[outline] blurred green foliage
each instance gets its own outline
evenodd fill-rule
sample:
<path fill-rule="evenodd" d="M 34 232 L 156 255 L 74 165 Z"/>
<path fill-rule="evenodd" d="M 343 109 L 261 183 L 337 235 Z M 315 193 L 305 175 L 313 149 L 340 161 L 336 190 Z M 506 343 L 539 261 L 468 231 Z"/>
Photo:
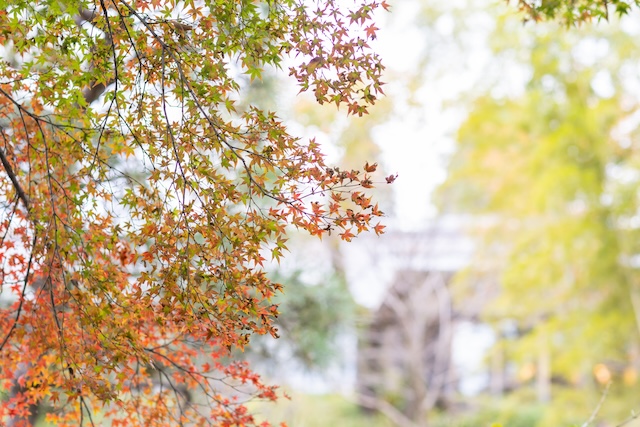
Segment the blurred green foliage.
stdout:
<path fill-rule="evenodd" d="M 542 345 L 550 350 L 553 380 L 550 404 L 537 403 L 534 382 L 523 382 L 503 397 L 458 398 L 463 407 L 430 417 L 430 426 L 518 427 L 582 425 L 600 401 L 602 388 L 593 376 L 594 365 L 603 364 L 610 367 L 613 384 L 597 418 L 615 426 L 637 408 L 638 382 L 626 373 L 640 370 L 638 330 L 640 291 L 638 259 L 640 252 L 640 155 L 639 110 L 640 41 L 637 34 L 621 31 L 615 12 L 627 13 L 626 5 L 636 2 L 558 1 L 529 2 L 528 19 L 555 19 L 567 24 L 607 18 L 611 21 L 565 29 L 554 23 L 523 26 L 513 15 L 497 16 L 489 41 L 494 62 L 505 75 L 489 76 L 472 90 L 475 95 L 486 89 L 484 95 L 476 98 L 458 135 L 458 148 L 451 161 L 449 178 L 440 190 L 440 204 L 445 212 L 471 213 L 481 218 L 479 254 L 471 270 L 492 274 L 501 288 L 500 297 L 485 309 L 485 319 L 500 328 L 505 318 L 516 323 L 518 334 L 502 342 L 508 363 L 516 370 L 525 364 L 534 363 Z M 352 324 L 353 305 L 344 282 L 337 277 L 320 286 L 303 282 L 300 271 L 276 279 L 288 284 L 288 291 L 281 300 L 282 345 L 306 368 L 323 369 L 335 355 L 335 333 Z M 279 402 L 274 410 L 281 416 L 267 418 L 285 420 L 292 426 L 391 426 L 382 416 L 369 417 L 355 405 L 337 396 L 295 395 L 291 402 Z M 343 162 L 379 155 L 371 135 L 374 124 L 389 115 L 388 108 L 368 120 L 346 123 L 336 111 L 310 108 L 304 101 L 295 105 L 297 121 L 338 141 Z M 441 7 L 453 7 L 445 2 L 431 2 L 431 14 L 424 14 L 426 32 L 430 31 L 429 50 L 414 73 L 433 76 L 443 38 L 464 50 L 467 39 L 477 33 L 478 19 L 471 19 L 470 9 L 454 6 L 453 34 L 434 34 Z M 524 92 L 503 89 L 515 69 L 527 80 Z M 257 101 L 274 92 L 270 82 L 254 87 Z M 257 346 L 266 360 L 273 360 L 273 346 Z M 423 94 L 413 80 L 410 97 L 416 102 Z M 464 280 L 472 293 L 474 274 L 466 274 Z M 450 75 L 449 63 L 445 61 L 443 74 Z M 472 11 L 479 16 L 477 1 Z"/>
<path fill-rule="evenodd" d="M 336 345 L 335 341 L 339 334 L 343 333 L 353 327 L 355 311 L 355 304 L 343 278 L 337 273 L 327 279 L 323 284 L 309 284 L 300 279 L 301 272 L 297 271 L 288 276 L 276 278 L 289 286 L 290 291 L 278 296 L 275 302 L 279 304 L 281 314 L 278 319 L 278 325 L 283 337 L 290 345 L 295 357 L 308 367 L 324 367 L 337 357 Z"/>
<path fill-rule="evenodd" d="M 274 404 L 257 402 L 251 405 L 262 418 L 280 422 L 285 421 L 290 427 L 324 427 L 328 426 L 345 427 L 394 427 L 392 423 L 382 415 L 363 411 L 355 402 L 336 394 L 316 395 L 293 393 L 290 400 L 283 399 Z M 447 414 L 435 414 L 429 421 L 429 427 L 505 427 L 534 427 L 541 419 L 541 407 L 533 402 L 532 395 L 525 393 L 517 393 L 503 399 L 489 398 L 485 396 L 472 399 L 467 403 L 468 407 L 458 413 L 454 411 Z"/>
<path fill-rule="evenodd" d="M 282 399 L 275 404 L 269 403 L 256 403 L 257 413 L 271 421 L 285 422 L 291 427 L 325 427 L 329 426 L 342 427 L 394 427 L 389 421 L 380 415 L 376 414 L 367 414 L 362 411 L 355 402 L 347 400 L 342 395 L 307 395 L 299 393 L 293 393 L 290 400 Z"/>
<path fill-rule="evenodd" d="M 542 407 L 535 403 L 535 397 L 528 391 L 522 391 L 502 397 L 495 397 L 481 396 L 473 398 L 469 398 L 465 404 L 467 407 L 462 411 L 451 411 L 447 413 L 434 416 L 431 427 L 536 427 L 541 419 Z"/>
<path fill-rule="evenodd" d="M 273 275 L 272 280 L 285 284 L 287 291 L 277 295 L 271 301 L 278 305 L 280 314 L 276 323 L 280 337 L 276 341 L 270 336 L 257 336 L 252 339 L 252 344 L 243 354 L 238 353 L 237 357 L 248 357 L 253 363 L 263 365 L 267 373 L 275 377 L 286 375 L 286 371 L 300 370 L 321 372 L 334 363 L 342 362 L 341 344 L 337 340 L 346 332 L 353 331 L 356 306 L 341 274 L 335 272 L 322 275 L 322 283 L 304 280 L 304 270 L 296 270 L 287 273 L 281 272 Z"/>
<path fill-rule="evenodd" d="M 479 252 L 470 270 L 493 275 L 500 289 L 498 298 L 485 308 L 485 319 L 500 328 L 506 318 L 517 326 L 517 331 L 505 344 L 507 360 L 515 368 L 537 360 L 542 351 L 550 353 L 552 390 L 550 403 L 527 412 L 527 405 L 516 411 L 519 420 L 504 419 L 510 397 L 504 399 L 494 417 L 476 422 L 495 421 L 507 425 L 582 425 L 598 402 L 600 394 L 598 383 L 609 377 L 615 381 L 599 415 L 612 423 L 623 420 L 637 404 L 638 381 L 634 376 L 640 365 L 639 323 L 640 319 L 640 189 L 639 78 L 640 48 L 636 34 L 623 32 L 618 22 L 564 30 L 550 24 L 523 27 L 510 19 L 499 19 L 491 40 L 497 62 L 517 64 L 528 79 L 524 92 L 492 91 L 477 99 L 458 133 L 457 149 L 451 160 L 449 178 L 439 191 L 440 204 L 445 212 L 472 213 L 478 218 Z M 463 286 L 473 293 L 474 274 L 465 274 Z M 594 368 L 600 364 L 607 367 L 606 375 L 596 378 Z"/>

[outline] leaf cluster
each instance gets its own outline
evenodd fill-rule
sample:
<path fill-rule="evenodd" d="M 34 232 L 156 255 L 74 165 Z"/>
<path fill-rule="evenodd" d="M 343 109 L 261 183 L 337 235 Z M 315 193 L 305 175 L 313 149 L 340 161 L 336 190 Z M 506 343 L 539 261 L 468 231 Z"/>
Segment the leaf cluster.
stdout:
<path fill-rule="evenodd" d="M 531 20 L 537 22 L 543 20 L 552 20 L 556 19 L 569 26 L 592 21 L 609 20 L 610 15 L 622 16 L 628 14 L 634 5 L 639 6 L 640 2 L 636 0 L 546 0 L 539 1 L 523 0 L 518 0 L 518 9 L 525 14 L 525 20 Z"/>

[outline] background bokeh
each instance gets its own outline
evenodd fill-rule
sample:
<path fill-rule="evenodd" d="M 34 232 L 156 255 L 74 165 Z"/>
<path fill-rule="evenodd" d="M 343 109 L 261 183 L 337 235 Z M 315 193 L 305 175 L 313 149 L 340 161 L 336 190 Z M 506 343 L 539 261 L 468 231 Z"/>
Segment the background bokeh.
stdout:
<path fill-rule="evenodd" d="M 272 76 L 247 87 L 250 102 L 277 105 L 288 110 L 288 125 L 299 135 L 317 138 L 335 165 L 357 167 L 365 159 L 382 167 L 375 196 L 386 216 L 387 232 L 383 237 L 363 236 L 348 244 L 293 235 L 286 260 L 272 268 L 274 278 L 285 284 L 280 322 L 282 339 L 256 338 L 252 350 L 242 356 L 251 360 L 258 371 L 286 389 L 292 398 L 273 405 L 254 404 L 265 419 L 286 421 L 292 426 L 503 426 L 637 425 L 640 358 L 640 200 L 638 191 L 640 179 L 640 16 L 637 11 L 621 18 L 612 14 L 608 20 L 569 26 L 560 21 L 526 23 L 512 2 L 404 0 L 391 2 L 392 13 L 379 15 L 381 31 L 375 45 L 387 62 L 385 97 L 366 117 L 354 117 L 296 94 L 293 82 Z M 399 173 L 394 185 L 386 185 L 383 176 Z"/>

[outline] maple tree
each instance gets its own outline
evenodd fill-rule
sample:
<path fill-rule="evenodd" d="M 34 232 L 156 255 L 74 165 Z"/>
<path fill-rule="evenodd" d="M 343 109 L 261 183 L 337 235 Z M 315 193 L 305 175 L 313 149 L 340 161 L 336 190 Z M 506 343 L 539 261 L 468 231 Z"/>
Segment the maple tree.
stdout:
<path fill-rule="evenodd" d="M 232 348 L 244 348 L 252 334 L 278 334 L 272 322 L 279 310 L 270 300 L 283 286 L 268 280 L 263 267 L 268 258 L 279 260 L 286 248 L 286 234 L 293 226 L 318 237 L 335 231 L 345 240 L 370 229 L 380 234 L 384 227 L 374 220 L 383 214 L 364 192 L 373 186 L 374 165 L 367 164 L 362 172 L 326 166 L 319 144 L 292 137 L 275 113 L 254 107 L 236 108 L 243 91 L 243 75 L 259 79 L 265 67 L 282 68 L 289 57 L 289 72 L 304 90 L 312 90 L 318 102 L 344 105 L 351 114 L 364 115 L 381 91 L 381 61 L 367 43 L 375 34 L 372 13 L 388 6 L 384 1 L 212 0 L 179 2 L 163 0 L 83 0 L 23 1 L 0 2 L 0 41 L 5 59 L 0 62 L 0 160 L 3 172 L 0 182 L 0 253 L 3 306 L 0 310 L 0 376 L 9 396 L 0 403 L 0 418 L 10 425 L 30 424 L 36 405 L 49 405 L 48 420 L 58 425 L 106 422 L 116 425 L 167 425 L 171 424 L 256 425 L 243 403 L 250 398 L 276 399 L 276 388 L 264 384 L 244 363 L 225 363 Z"/>
<path fill-rule="evenodd" d="M 612 15 L 616 15 L 620 16 L 628 14 L 631 10 L 633 5 L 637 6 L 640 5 L 640 1 L 636 0 L 564 0 L 548 1 L 518 0 L 518 8 L 526 14 L 527 20 L 540 21 L 546 19 L 558 19 L 568 25 L 572 25 L 595 20 L 608 20 Z"/>

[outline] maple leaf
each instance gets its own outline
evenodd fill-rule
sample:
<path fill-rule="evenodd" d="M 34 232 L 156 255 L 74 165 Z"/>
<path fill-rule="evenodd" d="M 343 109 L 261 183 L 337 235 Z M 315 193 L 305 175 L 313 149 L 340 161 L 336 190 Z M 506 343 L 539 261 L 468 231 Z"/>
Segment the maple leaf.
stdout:
<path fill-rule="evenodd" d="M 352 232 L 351 234 L 351 230 L 347 230 L 342 233 L 339 234 L 341 238 L 342 239 L 348 242 L 350 242 L 355 236 Z"/>
<path fill-rule="evenodd" d="M 376 37 L 376 31 L 380 29 L 376 27 L 373 24 L 365 28 L 365 32 L 368 38 L 375 39 Z"/>

